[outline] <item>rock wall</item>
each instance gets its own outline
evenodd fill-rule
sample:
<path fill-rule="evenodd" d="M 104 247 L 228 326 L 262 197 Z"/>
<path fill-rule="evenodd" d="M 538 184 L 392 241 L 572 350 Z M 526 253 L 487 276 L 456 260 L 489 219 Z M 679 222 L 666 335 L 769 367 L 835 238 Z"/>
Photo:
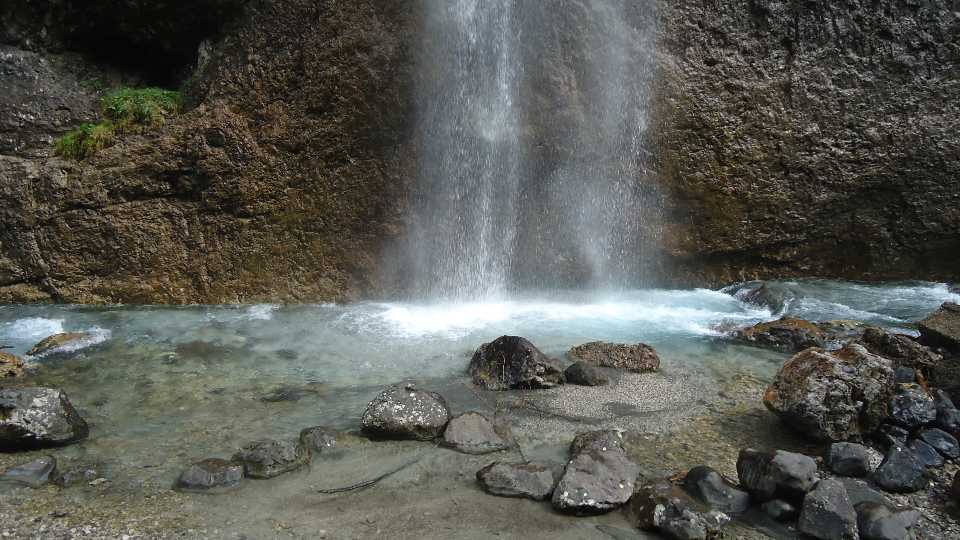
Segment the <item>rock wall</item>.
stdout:
<path fill-rule="evenodd" d="M 222 302 L 344 300 L 380 291 L 378 261 L 385 247 L 403 230 L 407 199 L 416 171 L 412 97 L 421 2 L 276 0 L 271 2 L 211 0 L 194 9 L 216 16 L 192 17 L 181 3 L 98 0 L 84 18 L 75 1 L 48 1 L 0 5 L 0 86 L 0 127 L 0 301 L 137 302 Z M 644 190 L 654 178 L 658 224 L 642 228 L 660 234 L 659 278 L 665 282 L 706 284 L 780 276 L 833 276 L 849 278 L 960 278 L 960 42 L 960 1 L 727 2 L 663 0 L 659 3 L 652 156 L 645 160 Z M 156 132 L 130 138 L 80 164 L 50 156 L 53 138 L 95 115 L 101 87 L 89 81 L 162 84 L 190 73 L 186 89 L 192 109 Z M 533 172 L 551 170 L 550 158 L 561 162 L 570 139 L 556 136 L 557 125 L 580 125 L 580 107 L 550 115 L 558 99 L 579 99 L 566 59 L 554 51 L 531 71 L 531 79 L 552 85 L 529 93 L 543 115 L 529 117 L 529 152 L 542 158 Z M 557 28 L 577 32 L 578 23 L 562 13 L 587 13 L 584 0 L 556 0 Z M 549 51 L 567 41 L 562 34 L 543 34 L 531 47 Z M 135 53 L 110 56 L 106 42 Z M 169 60 L 151 65 L 151 55 L 162 55 Z"/>

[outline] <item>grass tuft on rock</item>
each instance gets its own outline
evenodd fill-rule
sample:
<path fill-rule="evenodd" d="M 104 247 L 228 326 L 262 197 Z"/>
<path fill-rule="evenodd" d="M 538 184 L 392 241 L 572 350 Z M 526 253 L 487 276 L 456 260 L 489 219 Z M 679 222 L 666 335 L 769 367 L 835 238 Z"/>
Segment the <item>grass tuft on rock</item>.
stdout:
<path fill-rule="evenodd" d="M 179 114 L 182 110 L 182 98 L 179 92 L 155 88 L 120 88 L 105 95 L 101 101 L 101 112 L 104 120 L 97 124 L 87 123 L 59 138 L 55 143 L 56 154 L 70 159 L 83 160 L 100 150 L 114 144 L 120 136 L 130 133 L 142 133 L 148 129 L 161 127 L 169 117 Z"/>

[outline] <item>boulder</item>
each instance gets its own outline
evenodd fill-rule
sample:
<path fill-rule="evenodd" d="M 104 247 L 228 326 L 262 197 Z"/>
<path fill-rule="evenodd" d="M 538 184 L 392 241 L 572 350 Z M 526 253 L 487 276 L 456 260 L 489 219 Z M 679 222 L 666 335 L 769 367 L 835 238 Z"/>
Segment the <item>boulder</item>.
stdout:
<path fill-rule="evenodd" d="M 865 330 L 858 341 L 872 353 L 890 360 L 895 368 L 905 368 L 926 371 L 942 360 L 941 356 L 929 348 L 919 343 L 910 336 L 892 333 L 878 328 L 870 327 Z"/>
<path fill-rule="evenodd" d="M 560 476 L 558 467 L 547 464 L 535 463 L 511 463 L 495 462 L 488 465 L 476 473 L 476 477 L 479 484 L 484 491 L 497 496 L 527 498 L 540 501 L 549 499 Z"/>
<path fill-rule="evenodd" d="M 894 390 L 893 370 L 888 360 L 868 352 L 862 345 L 851 344 L 838 351 L 828 352 L 814 348 L 798 353 L 781 367 L 774 381 L 765 392 L 763 400 L 768 409 L 774 412 L 789 426 L 814 439 L 834 442 L 858 439 L 874 431 L 889 414 Z"/>
<path fill-rule="evenodd" d="M 914 368 L 904 367 L 897 367 L 895 370 L 895 384 L 908 384 L 917 382 L 917 372 Z"/>
<path fill-rule="evenodd" d="M 929 385 L 941 390 L 955 400 L 960 399 L 960 355 L 944 356 L 943 360 L 928 370 L 927 377 Z"/>
<path fill-rule="evenodd" d="M 938 451 L 925 442 L 919 439 L 912 439 L 908 446 L 908 450 L 913 453 L 916 458 L 927 468 L 939 468 L 944 466 L 945 461 Z"/>
<path fill-rule="evenodd" d="M 762 511 L 775 520 L 781 522 L 787 522 L 796 519 L 799 515 L 799 510 L 793 505 L 785 501 L 778 499 L 764 502 L 761 506 Z"/>
<path fill-rule="evenodd" d="M 659 480 L 638 485 L 630 500 L 628 514 L 633 524 L 642 530 L 657 531 L 670 538 L 686 540 L 703 540 L 720 537 L 722 527 L 731 520 L 728 515 L 716 510 L 709 510 L 694 500 L 689 495 L 667 480 Z"/>
<path fill-rule="evenodd" d="M 884 504 L 864 502 L 855 506 L 858 518 L 858 526 L 861 540 L 908 540 L 911 531 L 919 521 L 920 513 L 913 509 L 896 509 Z"/>
<path fill-rule="evenodd" d="M 737 488 L 712 468 L 705 466 L 698 466 L 690 470 L 685 477 L 683 486 L 689 494 L 709 507 L 725 513 L 743 513 L 748 509 L 750 502 L 750 497 L 748 493 Z"/>
<path fill-rule="evenodd" d="M 786 306 L 785 290 L 780 290 L 771 284 L 763 283 L 758 287 L 751 289 L 742 288 L 733 294 L 742 301 L 756 306 L 769 309 L 774 314 L 783 312 Z"/>
<path fill-rule="evenodd" d="M 928 480 L 925 466 L 911 450 L 899 445 L 892 445 L 888 450 L 882 463 L 873 474 L 871 478 L 875 484 L 886 491 L 897 493 L 908 493 L 918 491 L 926 487 Z"/>
<path fill-rule="evenodd" d="M 774 349 L 786 352 L 798 352 L 813 347 L 825 347 L 827 335 L 814 323 L 801 319 L 785 316 L 778 320 L 756 324 L 756 325 L 738 330 L 732 335 L 735 340 L 745 343 Z"/>
<path fill-rule="evenodd" d="M 52 335 L 42 340 L 27 352 L 27 356 L 38 357 L 47 356 L 51 354 L 79 348 L 91 341 L 94 337 L 92 334 L 84 332 L 73 332 L 69 333 L 60 333 Z"/>
<path fill-rule="evenodd" d="M 613 448 L 604 451 L 594 448 L 588 448 L 574 456 L 568 463 L 552 495 L 552 504 L 555 509 L 563 513 L 578 515 L 594 515 L 606 513 L 619 507 L 628 501 L 633 493 L 639 469 L 621 450 Z"/>
<path fill-rule="evenodd" d="M 391 386 L 380 393 L 374 400 L 370 402 L 361 419 L 362 432 L 373 438 L 392 439 L 434 440 L 441 435 L 449 419 L 449 412 L 445 400 L 438 394 L 417 389 L 412 385 Z"/>
<path fill-rule="evenodd" d="M 763 502 L 777 498 L 783 499 L 789 502 L 799 502 L 812 489 L 819 479 L 816 461 L 806 455 L 779 450 L 772 454 L 751 449 L 742 449 L 738 455 L 737 468 L 740 484 L 757 502 Z"/>
<path fill-rule="evenodd" d="M 557 360 L 547 357 L 529 341 L 521 337 L 513 336 L 503 336 L 491 342 L 481 345 L 472 357 L 468 370 L 475 384 L 489 390 L 530 389 L 550 388 L 563 383 L 563 370 Z"/>
<path fill-rule="evenodd" d="M 807 494 L 804 500 L 797 528 L 802 532 L 813 537 L 825 540 L 857 540 L 859 536 L 857 514 L 849 499 L 844 485 L 837 480 L 826 479 L 819 482 L 814 490 Z"/>
<path fill-rule="evenodd" d="M 918 437 L 923 441 L 938 451 L 945 459 L 955 459 L 960 458 L 960 442 L 952 435 L 938 428 L 927 428 L 922 430 L 918 433 Z"/>
<path fill-rule="evenodd" d="M 614 450 L 625 452 L 625 448 L 623 444 L 624 432 L 620 430 L 614 429 L 612 430 L 602 430 L 580 433 L 576 435 L 570 445 L 569 452 L 571 456 L 575 456 L 587 450 L 594 449 L 603 452 Z"/>
<path fill-rule="evenodd" d="M 577 361 L 568 367 L 564 372 L 564 376 L 567 383 L 584 386 L 600 386 L 608 384 L 609 380 L 599 369 L 583 361 Z"/>
<path fill-rule="evenodd" d="M 903 384 L 898 387 L 896 395 L 891 399 L 891 421 L 909 430 L 913 430 L 932 423 L 937 419 L 937 412 L 934 400 L 919 384 Z"/>
<path fill-rule="evenodd" d="M 252 442 L 244 446 L 233 456 L 232 461 L 242 463 L 245 477 L 260 479 L 272 478 L 284 473 L 298 469 L 308 463 L 310 458 L 310 451 L 299 441 L 277 440 L 261 440 Z"/>
<path fill-rule="evenodd" d="M 860 444 L 841 442 L 839 443 L 833 443 L 830 447 L 827 456 L 827 463 L 831 471 L 840 476 L 857 477 L 863 477 L 871 472 L 870 459 L 870 453 L 868 448 Z"/>
<path fill-rule="evenodd" d="M 326 427 L 319 426 L 302 429 L 299 435 L 299 441 L 313 453 L 321 453 L 322 451 L 331 449 L 336 446 L 336 432 Z"/>
<path fill-rule="evenodd" d="M 46 456 L 24 464 L 10 468 L 0 473 L 0 483 L 8 483 L 27 486 L 35 488 L 41 487 L 51 481 L 51 478 L 55 476 L 57 464 L 55 458 L 51 456 Z"/>
<path fill-rule="evenodd" d="M 941 347 L 953 351 L 960 351 L 960 304 L 947 302 L 942 305 L 940 309 L 926 318 L 919 322 L 920 342 L 928 346 Z"/>
<path fill-rule="evenodd" d="M 505 450 L 512 447 L 512 438 L 505 426 L 495 426 L 491 420 L 479 412 L 467 412 L 451 419 L 447 425 L 440 442 L 444 446 L 463 453 L 472 454 L 485 454 Z"/>
<path fill-rule="evenodd" d="M 211 458 L 194 463 L 182 472 L 174 484 L 174 489 L 180 491 L 207 492 L 211 493 L 228 491 L 240 487 L 244 473 L 244 464 L 215 458 Z"/>
<path fill-rule="evenodd" d="M 621 369 L 638 373 L 650 372 L 658 370 L 660 366 L 660 359 L 655 349 L 647 344 L 639 343 L 634 345 L 603 342 L 598 341 L 575 346 L 569 350 L 568 355 L 572 358 L 594 366 Z"/>
<path fill-rule="evenodd" d="M 16 356 L 12 354 L 0 351 L 0 379 L 19 377 L 24 374 L 24 364 L 22 360 Z"/>
<path fill-rule="evenodd" d="M 89 433 L 88 425 L 71 404 L 66 394 L 55 388 L 32 388 L 0 389 L 0 450 L 19 450 L 66 445 L 86 438 Z"/>

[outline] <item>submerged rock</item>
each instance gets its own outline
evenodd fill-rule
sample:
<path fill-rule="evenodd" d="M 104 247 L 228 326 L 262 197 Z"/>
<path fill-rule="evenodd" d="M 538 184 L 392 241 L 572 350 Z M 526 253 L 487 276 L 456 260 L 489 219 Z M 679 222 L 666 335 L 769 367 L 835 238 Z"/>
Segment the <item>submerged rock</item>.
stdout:
<path fill-rule="evenodd" d="M 84 332 L 73 332 L 69 333 L 61 333 L 52 335 L 42 340 L 27 352 L 27 356 L 45 356 L 68 349 L 78 348 L 87 342 L 91 341 L 94 337 L 92 334 Z"/>
<path fill-rule="evenodd" d="M 512 336 L 503 336 L 491 342 L 481 345 L 472 357 L 468 370 L 474 383 L 489 390 L 527 389 L 548 388 L 564 383 L 563 372 L 559 362 L 546 356 L 530 342 L 522 337 Z"/>
<path fill-rule="evenodd" d="M 727 513 L 742 513 L 748 509 L 750 502 L 750 497 L 748 493 L 739 489 L 729 482 L 715 470 L 706 466 L 698 466 L 690 470 L 684 479 L 684 487 L 689 494 L 709 507 Z"/>
<path fill-rule="evenodd" d="M 24 374 L 24 364 L 22 360 L 16 356 L 12 354 L 0 351 L 0 379 L 19 377 Z"/>
<path fill-rule="evenodd" d="M 831 479 L 826 479 L 819 482 L 814 490 L 807 494 L 804 499 L 798 525 L 798 529 L 802 532 L 813 537 L 825 540 L 857 540 L 859 536 L 859 531 L 856 511 L 850 501 L 844 485 L 838 481 Z"/>
<path fill-rule="evenodd" d="M 812 489 L 819 479 L 816 461 L 806 455 L 779 450 L 773 454 L 750 449 L 742 449 L 738 455 L 737 468 L 740 484 L 758 503 L 778 498 L 793 502 L 799 502 Z"/>
<path fill-rule="evenodd" d="M 211 458 L 194 463 L 181 473 L 174 485 L 174 489 L 181 491 L 212 492 L 227 491 L 238 488 L 241 484 L 244 473 L 244 464 L 215 458 Z"/>
<path fill-rule="evenodd" d="M 577 515 L 594 515 L 609 512 L 629 501 L 634 489 L 639 467 L 628 458 L 620 447 L 608 447 L 606 451 L 593 446 L 587 445 L 569 461 L 553 494 L 552 501 L 554 508 L 561 512 Z"/>
<path fill-rule="evenodd" d="M 735 340 L 749 344 L 771 348 L 787 352 L 798 352 L 813 347 L 824 347 L 826 343 L 826 334 L 812 322 L 792 317 L 784 317 L 774 321 L 762 323 L 735 331 L 733 336 Z"/>
<path fill-rule="evenodd" d="M 744 302 L 768 309 L 775 314 L 782 312 L 786 306 L 785 291 L 776 289 L 771 284 L 763 283 L 758 287 L 750 289 L 742 288 L 734 293 L 734 296 Z"/>
<path fill-rule="evenodd" d="M 251 478 L 263 479 L 272 478 L 284 473 L 298 469 L 309 462 L 310 454 L 309 450 L 298 441 L 278 440 L 262 440 L 252 442 L 244 446 L 233 456 L 232 461 L 243 464 L 244 475 Z"/>
<path fill-rule="evenodd" d="M 449 411 L 445 401 L 439 394 L 416 389 L 412 384 L 404 386 L 392 386 L 381 392 L 374 400 L 370 402 L 361 419 L 362 431 L 367 435 L 374 438 L 393 439 L 433 440 L 441 435 L 449 419 Z"/>
<path fill-rule="evenodd" d="M 594 366 L 622 369 L 639 373 L 655 371 L 660 368 L 660 359 L 655 349 L 647 344 L 641 343 L 633 345 L 604 342 L 598 342 L 587 343 L 571 348 L 567 355 L 573 358 Z"/>
<path fill-rule="evenodd" d="M 858 526 L 861 540 L 905 540 L 910 537 L 910 532 L 919 521 L 920 513 L 913 509 L 894 509 L 884 504 L 869 502 L 863 502 L 855 506 L 858 518 Z"/>
<path fill-rule="evenodd" d="M 895 334 L 879 328 L 869 327 L 863 333 L 859 341 L 863 345 L 872 353 L 891 360 L 894 367 L 927 370 L 941 361 L 941 356 L 936 353 L 929 348 L 919 343 L 909 336 L 899 334 Z"/>
<path fill-rule="evenodd" d="M 931 346 L 940 347 L 955 351 L 960 351 L 960 304 L 945 302 L 940 309 L 923 320 L 919 322 L 920 338 L 921 343 Z"/>
<path fill-rule="evenodd" d="M 96 470 L 88 467 L 76 467 L 63 472 L 56 475 L 52 480 L 54 484 L 62 488 L 91 482 L 100 476 Z"/>
<path fill-rule="evenodd" d="M 870 353 L 861 345 L 851 344 L 836 352 L 828 352 L 818 349 L 809 349 L 797 354 L 782 366 L 774 381 L 765 392 L 763 400 L 768 409 L 776 413 L 789 426 L 814 439 L 834 442 L 858 439 L 874 431 L 889 414 L 894 388 L 893 368 L 886 359 Z"/>
<path fill-rule="evenodd" d="M 898 493 L 908 493 L 918 491 L 926 487 L 928 481 L 925 466 L 910 449 L 897 445 L 892 445 L 888 450 L 884 460 L 871 477 L 875 484 L 886 491 Z"/>
<path fill-rule="evenodd" d="M 933 423 L 937 417 L 937 412 L 934 400 L 919 384 L 904 384 L 899 386 L 897 393 L 891 400 L 891 419 L 897 424 L 909 430 L 915 429 Z"/>
<path fill-rule="evenodd" d="M 18 389 L 0 389 L 0 449 L 20 450 L 64 445 L 75 442 L 87 437 L 89 433 L 88 425 L 71 404 L 66 394 L 60 390 L 49 388 L 20 388 Z"/>
<path fill-rule="evenodd" d="M 336 432 L 326 427 L 320 426 L 316 426 L 303 429 L 299 435 L 299 441 L 313 453 L 318 453 L 336 447 Z"/>
<path fill-rule="evenodd" d="M 716 510 L 709 510 L 694 500 L 689 495 L 667 480 L 659 480 L 638 485 L 629 502 L 628 513 L 633 524 L 642 530 L 657 531 L 671 538 L 686 540 L 703 540 L 720 537 L 723 526 L 731 520 L 728 515 Z"/>
<path fill-rule="evenodd" d="M 568 384 L 572 384 L 584 386 L 600 386 L 608 384 L 609 380 L 598 368 L 579 360 L 567 368 L 564 372 L 565 379 Z"/>
<path fill-rule="evenodd" d="M 547 464 L 535 463 L 513 463 L 493 462 L 476 473 L 477 481 L 483 490 L 496 496 L 527 498 L 540 501 L 549 499 L 560 476 L 558 467 Z"/>
<path fill-rule="evenodd" d="M 50 482 L 51 478 L 55 476 L 57 464 L 55 458 L 51 456 L 46 456 L 25 464 L 10 468 L 0 473 L 0 483 L 9 483 L 23 485 L 35 488 L 40 487 Z"/>
<path fill-rule="evenodd" d="M 495 426 L 493 422 L 484 415 L 477 412 L 467 412 L 451 419 L 447 425 L 441 440 L 442 445 L 467 454 L 484 454 L 508 449 L 512 447 L 512 440 L 505 426 Z"/>
<path fill-rule="evenodd" d="M 840 476 L 857 477 L 863 477 L 867 475 L 871 472 L 870 458 L 870 452 L 868 448 L 860 444 L 841 442 L 831 444 L 827 457 L 827 463 L 831 471 Z"/>
<path fill-rule="evenodd" d="M 623 444 L 624 432 L 616 429 L 610 430 L 602 430 L 580 433 L 576 435 L 570 445 L 569 452 L 571 456 L 575 456 L 587 450 L 594 449 L 603 452 L 614 450 L 625 452 L 625 448 Z"/>

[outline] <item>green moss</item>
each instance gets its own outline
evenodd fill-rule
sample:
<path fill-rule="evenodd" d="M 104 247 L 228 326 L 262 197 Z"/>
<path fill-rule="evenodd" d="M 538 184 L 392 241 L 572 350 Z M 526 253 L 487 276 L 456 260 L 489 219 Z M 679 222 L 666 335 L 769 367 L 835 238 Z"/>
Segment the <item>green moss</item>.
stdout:
<path fill-rule="evenodd" d="M 108 93 L 101 101 L 101 112 L 104 120 L 96 124 L 87 123 L 59 138 L 55 143 L 56 153 L 67 158 L 82 160 L 111 145 L 122 135 L 128 133 L 141 133 L 148 129 L 162 126 L 168 118 L 182 112 L 182 99 L 179 92 L 154 88 L 121 88 Z"/>

